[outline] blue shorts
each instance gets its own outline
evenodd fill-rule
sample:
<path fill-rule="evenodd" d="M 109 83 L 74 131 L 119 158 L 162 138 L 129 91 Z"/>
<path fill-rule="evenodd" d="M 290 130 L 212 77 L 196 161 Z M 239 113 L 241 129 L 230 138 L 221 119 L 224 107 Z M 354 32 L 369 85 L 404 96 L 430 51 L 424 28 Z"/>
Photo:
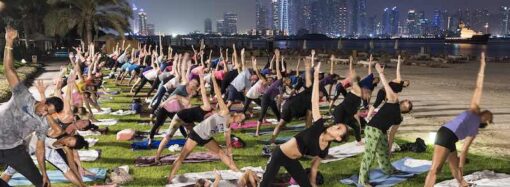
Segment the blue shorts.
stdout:
<path fill-rule="evenodd" d="M 127 63 L 124 63 L 121 67 L 122 70 L 127 71 L 128 71 L 128 68 L 133 64 L 129 63 L 125 62 Z"/>
<path fill-rule="evenodd" d="M 129 66 L 128 69 L 129 72 L 136 70 L 139 66 L 140 65 L 134 64 L 133 64 Z"/>

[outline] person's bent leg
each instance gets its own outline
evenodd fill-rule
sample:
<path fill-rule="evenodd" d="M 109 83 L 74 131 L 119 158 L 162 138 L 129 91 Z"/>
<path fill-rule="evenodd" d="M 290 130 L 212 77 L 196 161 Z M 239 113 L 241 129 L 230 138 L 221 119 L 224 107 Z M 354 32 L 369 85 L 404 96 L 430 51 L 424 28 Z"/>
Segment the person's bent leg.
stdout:
<path fill-rule="evenodd" d="M 464 180 L 462 172 L 459 167 L 459 159 L 457 155 L 457 153 L 456 151 L 449 154 L 448 159 L 449 167 L 453 177 L 454 177 L 461 186 L 466 186 L 468 185 L 466 181 Z"/>
<path fill-rule="evenodd" d="M 285 157 L 285 156 L 279 147 L 277 147 L 273 152 L 267 163 L 266 169 L 263 175 L 262 182 L 261 180 L 260 186 L 262 187 L 271 186 L 272 183 L 274 179 L 277 175 L 279 171 L 280 167 L 282 163 L 282 158 Z"/>
<path fill-rule="evenodd" d="M 287 122 L 283 119 L 281 119 L 278 124 L 275 128 L 272 135 L 270 142 L 272 144 L 274 144 L 278 135 L 280 132 L 282 128 L 284 128 Z"/>
<path fill-rule="evenodd" d="M 157 79 L 153 81 L 151 88 L 148 92 L 147 95 L 147 97 L 150 97 L 153 91 L 157 89 L 160 83 L 161 82 L 159 78 L 155 78 Z"/>
<path fill-rule="evenodd" d="M 244 100 L 242 113 L 245 114 L 246 114 L 247 111 L 251 102 L 253 99 L 251 99 L 247 97 L 245 97 L 245 100 Z"/>
<path fill-rule="evenodd" d="M 213 139 L 203 146 L 206 148 L 211 152 L 214 154 L 218 155 L 219 157 L 222 161 L 224 163 L 228 166 L 230 170 L 236 171 L 240 171 L 239 170 L 236 165 L 231 156 L 232 155 L 228 155 L 220 148 L 218 143 Z"/>
<path fill-rule="evenodd" d="M 361 134 L 361 130 L 360 126 L 359 126 L 354 118 L 355 117 L 352 117 L 346 121 L 346 125 L 352 128 L 354 132 L 355 138 L 357 142 L 361 142 L 362 139 Z"/>
<path fill-rule="evenodd" d="M 167 118 L 169 114 L 164 108 L 159 108 L 156 112 L 156 121 L 152 127 L 149 134 L 149 141 L 153 140 L 156 133 L 160 126 L 161 127 L 163 125 Z"/>
<path fill-rule="evenodd" d="M 359 179 L 358 183 L 362 185 L 364 185 L 368 184 L 369 180 L 369 172 L 370 166 L 373 160 L 376 153 L 377 144 L 378 144 L 377 140 L 379 135 L 376 128 L 368 126 L 365 131 L 366 135 L 365 151 L 363 155 L 360 168 Z"/>
<path fill-rule="evenodd" d="M 294 180 L 298 183 L 300 187 L 311 187 L 311 183 L 309 179 L 309 177 L 301 164 L 298 159 L 294 160 L 286 158 L 282 165 L 288 172 Z"/>
<path fill-rule="evenodd" d="M 182 164 L 182 163 L 185 159 L 192 151 L 197 145 L 197 144 L 198 143 L 193 140 L 188 138 L 186 141 L 185 145 L 183 147 L 181 152 L 178 157 L 173 163 L 171 167 L 171 171 L 169 176 L 168 178 L 168 182 L 171 183 L 172 181 L 172 180 Z"/>
<path fill-rule="evenodd" d="M 437 175 L 441 170 L 444 163 L 450 153 L 449 149 L 442 146 L 436 145 L 434 147 L 433 159 L 432 160 L 432 165 L 427 175 L 424 187 L 433 187 L 436 181 Z"/>
<path fill-rule="evenodd" d="M 390 162 L 389 153 L 389 149 L 387 136 L 381 133 L 381 136 L 379 137 L 378 144 L 376 150 L 377 150 L 376 153 L 377 161 L 379 166 L 386 174 L 390 175 L 394 172 L 393 169 L 393 168 Z"/>
<path fill-rule="evenodd" d="M 166 134 L 160 143 L 158 149 L 156 153 L 156 162 L 159 162 L 159 158 L 161 157 L 162 150 L 163 151 L 168 143 L 172 138 L 177 130 L 181 125 L 183 123 L 179 123 L 180 120 L 175 118 L 178 118 L 175 115 Z"/>
<path fill-rule="evenodd" d="M 4 155 L 2 159 L 3 163 L 11 167 L 24 176 L 34 185 L 38 187 L 43 185 L 43 178 L 38 169 L 31 158 L 23 145 L 7 150 L 2 151 Z"/>
<path fill-rule="evenodd" d="M 280 118 L 280 111 L 278 109 L 276 101 L 273 99 L 272 101 L 271 99 L 270 106 L 273 113 L 276 117 L 279 122 Z"/>

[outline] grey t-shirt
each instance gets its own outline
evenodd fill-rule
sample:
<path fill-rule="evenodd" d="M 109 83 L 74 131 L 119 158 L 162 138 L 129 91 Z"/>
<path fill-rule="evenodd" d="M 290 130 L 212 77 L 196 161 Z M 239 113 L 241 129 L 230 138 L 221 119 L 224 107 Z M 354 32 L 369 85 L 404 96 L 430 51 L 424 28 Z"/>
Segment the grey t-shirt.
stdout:
<path fill-rule="evenodd" d="M 38 116 L 35 112 L 35 103 L 36 101 L 25 85 L 21 82 L 12 89 L 12 95 L 9 101 L 1 106 L 0 107 L 0 150 L 11 149 L 23 144 L 23 139 L 35 132 L 39 140 L 44 141 L 49 127 L 47 120 L 45 117 Z"/>
<path fill-rule="evenodd" d="M 188 92 L 187 94 L 186 85 L 178 85 L 174 91 L 172 92 L 171 96 L 176 95 L 183 96 L 181 97 L 186 97 L 190 94 Z"/>
<path fill-rule="evenodd" d="M 203 140 L 207 140 L 213 137 L 216 133 L 220 132 L 224 132 L 227 127 L 227 124 L 228 118 L 220 115 L 217 113 L 215 113 L 204 120 L 194 127 L 193 129 Z"/>

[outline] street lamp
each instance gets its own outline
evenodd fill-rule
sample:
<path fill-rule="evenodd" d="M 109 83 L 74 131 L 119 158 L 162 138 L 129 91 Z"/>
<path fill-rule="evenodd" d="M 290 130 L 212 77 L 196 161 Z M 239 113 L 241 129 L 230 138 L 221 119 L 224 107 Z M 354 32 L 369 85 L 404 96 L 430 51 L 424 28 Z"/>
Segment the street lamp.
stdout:
<path fill-rule="evenodd" d="M 484 27 L 485 29 L 485 33 L 488 34 L 488 31 L 489 25 L 487 22 Z"/>

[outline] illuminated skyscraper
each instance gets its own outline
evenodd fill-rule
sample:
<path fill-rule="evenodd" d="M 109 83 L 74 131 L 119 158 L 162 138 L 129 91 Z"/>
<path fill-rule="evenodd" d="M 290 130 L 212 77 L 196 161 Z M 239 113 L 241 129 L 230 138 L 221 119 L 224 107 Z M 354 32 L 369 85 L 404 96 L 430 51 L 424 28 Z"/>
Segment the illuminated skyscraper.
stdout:
<path fill-rule="evenodd" d="M 225 14 L 224 12 L 224 34 L 230 35 L 233 34 L 237 34 L 237 25 L 238 15 L 235 13 L 230 12 L 226 12 Z"/>
<path fill-rule="evenodd" d="M 259 31 L 263 31 L 268 29 L 272 29 L 272 0 L 256 0 L 256 29 Z"/>
<path fill-rule="evenodd" d="M 212 33 L 212 20 L 210 18 L 206 18 L 208 19 L 205 19 L 204 24 L 204 33 L 208 34 Z"/>
<path fill-rule="evenodd" d="M 139 35 L 147 36 L 149 34 L 147 28 L 147 15 L 142 8 L 141 10 L 140 8 L 140 12 L 138 13 L 139 25 Z"/>
<path fill-rule="evenodd" d="M 221 34 L 225 34 L 226 33 L 225 31 L 225 27 L 224 20 L 217 20 L 216 25 L 216 32 Z"/>
<path fill-rule="evenodd" d="M 504 7 L 501 7 L 502 16 L 501 25 L 502 28 L 501 29 L 502 34 L 506 35 L 510 34 L 510 7 L 502 6 Z"/>
<path fill-rule="evenodd" d="M 391 36 L 395 36 L 398 34 L 399 16 L 399 12 L 397 8 L 398 7 L 394 7 L 390 9 L 389 8 L 385 8 L 384 11 L 382 23 L 382 34 L 384 35 Z"/>

